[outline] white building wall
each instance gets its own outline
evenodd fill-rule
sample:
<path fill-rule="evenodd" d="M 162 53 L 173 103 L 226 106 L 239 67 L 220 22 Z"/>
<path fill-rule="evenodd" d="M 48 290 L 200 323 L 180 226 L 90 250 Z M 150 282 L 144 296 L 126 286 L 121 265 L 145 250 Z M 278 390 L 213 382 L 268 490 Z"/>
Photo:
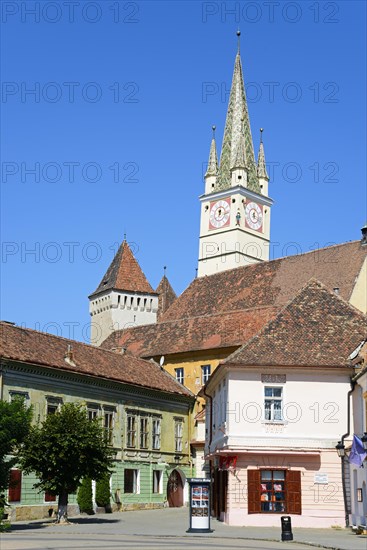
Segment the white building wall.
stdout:
<path fill-rule="evenodd" d="M 114 331 L 142 325 L 152 324 L 157 321 L 158 301 L 158 296 L 115 291 L 111 291 L 105 294 L 94 297 L 90 300 L 91 328 L 91 343 L 95 345 L 99 345 Z"/>
<path fill-rule="evenodd" d="M 347 430 L 347 394 L 350 388 L 350 374 L 349 370 L 283 368 L 276 371 L 258 367 L 254 372 L 249 369 L 233 370 L 218 380 L 213 397 L 213 412 L 211 452 L 214 464 L 218 464 L 216 457 L 229 452 L 237 456 L 236 474 L 229 472 L 229 479 L 227 511 L 223 519 L 231 525 L 279 525 L 279 514 L 247 514 L 247 473 L 249 468 L 283 468 L 301 471 L 302 514 L 292 516 L 293 525 L 297 527 L 330 527 L 334 525 L 345 526 L 344 503 L 340 460 L 335 449 L 336 443 Z M 264 420 L 264 387 L 283 387 L 283 421 L 273 422 Z M 320 473 L 325 481 L 320 482 Z"/>

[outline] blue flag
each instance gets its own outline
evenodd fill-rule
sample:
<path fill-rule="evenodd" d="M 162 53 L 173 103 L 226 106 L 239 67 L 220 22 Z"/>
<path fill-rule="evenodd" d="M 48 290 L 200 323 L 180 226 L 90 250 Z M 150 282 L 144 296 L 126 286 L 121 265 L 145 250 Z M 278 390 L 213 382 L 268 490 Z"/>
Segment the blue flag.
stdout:
<path fill-rule="evenodd" d="M 353 437 L 353 441 L 351 451 L 349 457 L 349 462 L 359 467 L 363 466 L 363 462 L 365 459 L 367 455 L 367 453 L 360 438 L 355 435 Z"/>

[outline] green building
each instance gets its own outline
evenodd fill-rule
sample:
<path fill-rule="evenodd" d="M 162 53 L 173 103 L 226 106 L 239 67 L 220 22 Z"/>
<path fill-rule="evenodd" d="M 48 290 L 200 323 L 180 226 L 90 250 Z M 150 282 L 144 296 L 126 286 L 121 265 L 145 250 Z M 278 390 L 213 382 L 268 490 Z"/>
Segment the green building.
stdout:
<path fill-rule="evenodd" d="M 100 418 L 111 446 L 114 450 L 114 472 L 110 478 L 112 510 L 122 510 L 171 506 L 182 506 L 188 500 L 186 478 L 194 475 L 190 450 L 190 438 L 191 414 L 195 399 L 193 394 L 154 362 L 142 360 L 124 352 L 110 351 L 89 345 L 1 322 L 0 327 L 1 355 L 0 386 L 0 398 L 7 401 L 21 395 L 33 409 L 35 422 L 55 413 L 63 403 L 76 402 L 84 404 L 90 418 Z M 39 492 L 32 487 L 36 479 L 22 474 L 20 470 L 14 469 L 11 476 L 16 485 L 9 490 L 8 500 L 13 509 L 12 515 L 14 519 L 35 519 L 47 516 L 51 507 L 57 509 L 57 501 L 50 495 Z M 76 494 L 69 498 L 70 506 L 68 514 L 77 513 Z"/>

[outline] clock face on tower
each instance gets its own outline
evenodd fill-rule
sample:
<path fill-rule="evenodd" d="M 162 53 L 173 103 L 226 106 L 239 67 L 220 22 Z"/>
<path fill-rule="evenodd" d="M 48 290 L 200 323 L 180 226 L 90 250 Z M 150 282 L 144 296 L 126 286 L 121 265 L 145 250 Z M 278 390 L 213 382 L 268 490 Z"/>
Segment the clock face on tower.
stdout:
<path fill-rule="evenodd" d="M 209 229 L 217 229 L 228 226 L 230 222 L 230 199 L 223 199 L 210 203 L 209 224 Z"/>
<path fill-rule="evenodd" d="M 248 227 L 256 231 L 262 231 L 263 219 L 263 213 L 262 206 L 254 202 L 248 202 L 245 208 L 245 222 Z"/>

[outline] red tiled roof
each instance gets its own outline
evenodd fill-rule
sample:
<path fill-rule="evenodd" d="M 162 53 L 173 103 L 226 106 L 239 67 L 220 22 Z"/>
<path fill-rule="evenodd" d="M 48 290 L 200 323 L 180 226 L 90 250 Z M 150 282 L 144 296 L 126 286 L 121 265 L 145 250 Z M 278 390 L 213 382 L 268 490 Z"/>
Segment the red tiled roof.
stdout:
<path fill-rule="evenodd" d="M 121 354 L 75 341 L 36 331 L 13 326 L 4 322 L 0 322 L 0 356 L 7 359 L 54 368 L 79 374 L 91 376 L 175 394 L 180 394 L 184 396 L 192 396 L 193 394 L 157 365 L 151 361 L 146 361 L 128 354 Z M 65 360 L 69 345 L 72 350 L 72 361 Z"/>
<path fill-rule="evenodd" d="M 240 345 L 259 331 L 275 314 L 274 308 L 254 308 L 250 310 L 195 318 L 135 327 L 125 330 L 114 331 L 102 344 L 103 348 L 110 349 L 121 346 L 126 348 L 129 352 L 141 357 L 149 357 L 168 354 L 236 346 Z"/>
<path fill-rule="evenodd" d="M 161 317 L 174 302 L 178 298 L 172 287 L 169 281 L 165 275 L 164 275 L 161 280 L 156 290 L 159 295 L 158 302 L 158 309 L 157 316 L 158 322 Z"/>
<path fill-rule="evenodd" d="M 127 242 L 123 241 L 107 271 L 96 290 L 90 296 L 104 291 L 113 289 L 131 292 L 135 292 L 155 294 L 153 289 L 146 278 L 139 264 L 135 258 Z"/>
<path fill-rule="evenodd" d="M 367 337 L 367 317 L 358 310 L 317 281 L 313 279 L 285 306 L 277 316 L 264 327 L 261 332 L 227 358 L 223 363 L 229 365 L 286 366 L 346 367 L 350 365 L 349 355 Z"/>
<path fill-rule="evenodd" d="M 190 285 L 161 318 L 161 322 L 206 315 L 237 310 L 249 309 L 253 307 L 272 306 L 278 307 L 284 305 L 304 285 L 312 278 L 318 279 L 331 289 L 338 287 L 340 294 L 345 300 L 349 300 L 357 277 L 367 253 L 367 246 L 362 246 L 360 240 L 321 249 L 307 253 L 242 267 L 194 279 Z"/>
<path fill-rule="evenodd" d="M 163 315 L 157 324 L 117 331 L 108 337 L 101 345 L 107 349 L 123 345 L 132 353 L 145 357 L 242 345 L 251 338 L 276 315 L 285 304 L 313 277 L 317 277 L 330 289 L 338 287 L 340 294 L 344 299 L 349 300 L 356 280 L 367 252 L 367 248 L 358 241 L 335 246 L 304 254 L 237 268 L 212 275 L 195 279 L 183 293 Z"/>

